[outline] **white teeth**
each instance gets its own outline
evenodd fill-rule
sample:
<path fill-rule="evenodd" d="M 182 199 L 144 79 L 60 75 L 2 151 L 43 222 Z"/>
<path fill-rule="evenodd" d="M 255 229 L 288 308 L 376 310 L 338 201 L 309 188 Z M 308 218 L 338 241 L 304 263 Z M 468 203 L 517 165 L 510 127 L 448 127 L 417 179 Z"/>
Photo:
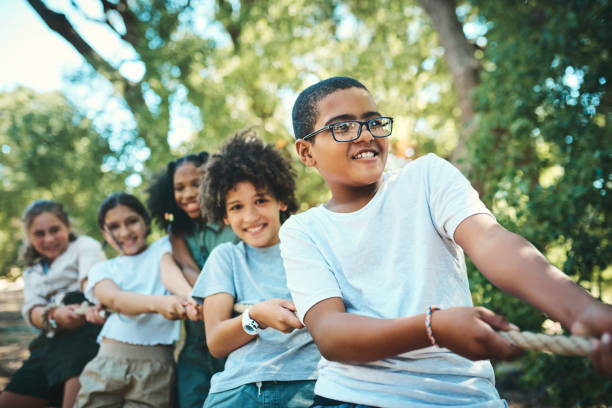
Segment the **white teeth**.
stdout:
<path fill-rule="evenodd" d="M 250 228 L 246 228 L 247 232 L 254 233 L 260 231 L 263 227 L 263 225 L 261 225 L 254 227 Z"/>
<path fill-rule="evenodd" d="M 375 153 L 371 151 L 366 151 L 368 152 L 363 152 L 355 156 L 354 155 L 354 159 L 360 159 L 373 158 L 375 155 Z"/>

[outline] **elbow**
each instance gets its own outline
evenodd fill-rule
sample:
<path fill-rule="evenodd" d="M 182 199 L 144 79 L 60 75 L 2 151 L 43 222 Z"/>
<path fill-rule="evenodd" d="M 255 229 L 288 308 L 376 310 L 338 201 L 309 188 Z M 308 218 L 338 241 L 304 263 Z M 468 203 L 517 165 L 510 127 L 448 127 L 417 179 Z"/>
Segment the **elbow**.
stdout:
<path fill-rule="evenodd" d="M 207 344 L 210 354 L 215 358 L 223 358 L 227 357 L 230 353 L 230 351 L 229 351 L 217 346 L 214 341 L 209 341 L 207 340 L 206 344 Z"/>
<path fill-rule="evenodd" d="M 317 338 L 313 337 L 319 351 L 326 360 L 343 363 L 359 363 L 366 362 L 358 358 L 359 354 L 354 352 L 354 347 L 351 346 L 350 342 L 344 342 L 341 338 L 337 338 L 329 333 L 325 336 L 320 336 Z"/>

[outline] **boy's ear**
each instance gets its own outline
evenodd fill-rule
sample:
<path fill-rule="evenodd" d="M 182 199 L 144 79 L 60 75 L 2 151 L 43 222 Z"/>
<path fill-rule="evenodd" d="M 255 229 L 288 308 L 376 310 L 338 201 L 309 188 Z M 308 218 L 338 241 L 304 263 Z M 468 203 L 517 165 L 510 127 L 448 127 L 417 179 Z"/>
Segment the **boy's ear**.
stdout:
<path fill-rule="evenodd" d="M 227 216 L 226 214 L 223 218 L 223 220 L 224 224 L 229 226 L 230 224 Z"/>
<path fill-rule="evenodd" d="M 280 211 L 286 211 L 288 207 L 284 202 L 280 201 L 279 202 L 279 207 Z"/>
<path fill-rule="evenodd" d="M 296 152 L 301 161 L 307 166 L 312 167 L 316 165 L 316 161 L 312 155 L 312 145 L 309 141 L 298 139 L 295 143 Z"/>

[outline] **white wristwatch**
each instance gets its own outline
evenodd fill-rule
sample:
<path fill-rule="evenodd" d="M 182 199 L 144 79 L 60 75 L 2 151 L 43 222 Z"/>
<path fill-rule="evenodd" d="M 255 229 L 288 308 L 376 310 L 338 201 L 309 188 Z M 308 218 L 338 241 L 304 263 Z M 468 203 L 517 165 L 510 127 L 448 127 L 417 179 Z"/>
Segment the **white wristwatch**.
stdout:
<path fill-rule="evenodd" d="M 256 335 L 262 331 L 259 324 L 249 316 L 250 307 L 249 307 L 243 312 L 242 317 L 242 325 L 243 329 L 247 334 L 252 335 Z"/>

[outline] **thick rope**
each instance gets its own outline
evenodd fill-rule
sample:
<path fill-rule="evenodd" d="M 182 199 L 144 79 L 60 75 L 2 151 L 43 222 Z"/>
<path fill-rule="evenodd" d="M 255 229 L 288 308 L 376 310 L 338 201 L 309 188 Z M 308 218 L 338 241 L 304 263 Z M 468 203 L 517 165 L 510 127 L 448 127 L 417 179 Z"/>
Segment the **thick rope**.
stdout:
<path fill-rule="evenodd" d="M 498 331 L 500 335 L 514 345 L 522 349 L 541 351 L 570 356 L 580 356 L 584 357 L 590 355 L 591 347 L 591 340 L 585 337 L 556 335 L 549 335 L 524 331 L 525 332 L 513 331 Z"/>
<path fill-rule="evenodd" d="M 532 350 L 552 353 L 570 356 L 589 356 L 591 348 L 591 339 L 577 336 L 549 335 L 523 331 L 499 331 L 498 334 L 515 346 L 527 350 Z M 235 304 L 233 308 L 234 312 L 240 314 L 244 312 L 249 305 L 241 304 Z"/>
<path fill-rule="evenodd" d="M 523 332 L 515 331 L 499 331 L 498 334 L 515 346 L 527 350 L 532 350 L 552 353 L 570 356 L 589 356 L 591 348 L 591 340 L 585 337 L 556 335 L 549 335 L 524 331 Z M 85 315 L 90 306 L 87 302 L 83 302 L 80 307 L 74 311 L 80 315 Z M 234 312 L 241 314 L 251 305 L 240 304 L 235 304 L 233 308 Z M 104 309 L 99 313 L 107 313 Z"/>

